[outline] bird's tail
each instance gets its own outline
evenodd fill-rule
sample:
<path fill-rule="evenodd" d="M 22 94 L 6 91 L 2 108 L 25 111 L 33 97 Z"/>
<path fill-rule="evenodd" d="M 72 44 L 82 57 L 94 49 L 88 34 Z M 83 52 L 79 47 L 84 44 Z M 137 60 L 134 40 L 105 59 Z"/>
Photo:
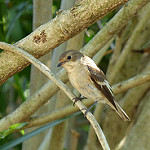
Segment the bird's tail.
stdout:
<path fill-rule="evenodd" d="M 114 101 L 116 106 L 116 109 L 114 106 L 112 107 L 124 121 L 130 121 L 130 118 L 128 116 L 118 103 Z"/>

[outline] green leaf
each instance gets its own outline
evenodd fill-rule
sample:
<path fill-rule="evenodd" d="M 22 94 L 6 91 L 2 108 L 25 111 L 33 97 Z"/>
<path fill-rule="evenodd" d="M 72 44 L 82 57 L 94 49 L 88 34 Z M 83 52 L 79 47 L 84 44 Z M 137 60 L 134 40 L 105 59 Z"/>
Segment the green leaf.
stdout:
<path fill-rule="evenodd" d="M 5 131 L 0 132 L 0 139 L 3 139 L 8 135 L 14 131 L 22 128 L 29 123 L 27 122 L 23 123 L 18 123 L 11 126 L 10 126 L 8 130 L 3 130 Z"/>

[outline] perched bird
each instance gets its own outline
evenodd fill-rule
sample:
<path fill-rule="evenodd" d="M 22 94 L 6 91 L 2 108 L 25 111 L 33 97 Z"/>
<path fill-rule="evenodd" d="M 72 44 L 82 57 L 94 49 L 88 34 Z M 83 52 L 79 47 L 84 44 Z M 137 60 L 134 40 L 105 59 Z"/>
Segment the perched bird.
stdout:
<path fill-rule="evenodd" d="M 95 101 L 95 102 L 99 102 L 106 103 L 113 109 L 117 112 L 120 117 L 125 121 L 129 121 L 130 119 L 128 116 L 115 100 L 111 87 L 104 74 L 102 70 L 100 70 L 92 59 L 82 54 L 78 51 L 74 50 L 70 50 L 68 51 L 67 51 L 62 54 L 61 55 L 59 59 L 59 64 L 56 66 L 58 67 L 62 66 L 63 67 L 68 71 L 68 77 L 70 81 L 73 86 L 79 93 L 85 97 L 86 97 Z"/>

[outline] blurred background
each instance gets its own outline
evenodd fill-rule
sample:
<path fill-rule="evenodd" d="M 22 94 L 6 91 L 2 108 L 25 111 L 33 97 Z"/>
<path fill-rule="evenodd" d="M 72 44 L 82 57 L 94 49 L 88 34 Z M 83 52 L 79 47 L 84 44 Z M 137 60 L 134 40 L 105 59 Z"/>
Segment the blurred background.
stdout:
<path fill-rule="evenodd" d="M 60 9 L 63 10 L 71 8 L 75 2 L 74 0 L 48 0 L 44 2 L 35 0 L 34 1 L 28 0 L 0 0 L 0 41 L 12 44 L 27 36 L 29 34 L 35 29 L 42 24 L 53 18 L 60 13 Z M 18 150 L 23 149 L 45 149 L 62 150 L 60 149 L 71 150 L 79 149 L 77 150 L 87 149 L 91 150 L 102 149 L 95 135 L 91 130 L 88 122 L 82 113 L 67 119 L 66 121 L 42 133 L 32 140 L 32 138 L 26 139 L 21 143 L 16 146 L 12 146 L 10 149 Z M 20 72 L 16 74 L 9 79 L 2 85 L 0 87 L 0 118 L 2 118 L 17 108 L 22 103 L 26 101 L 27 97 L 33 94 L 49 80 L 33 66 L 30 65 Z M 115 149 L 123 138 L 132 127 L 135 122 L 134 117 L 139 115 L 142 110 L 144 105 L 148 99 L 143 97 L 150 93 L 149 90 L 150 85 L 148 83 L 144 88 L 140 87 L 137 91 L 143 89 L 139 96 L 135 97 L 135 103 L 129 108 L 129 99 L 127 103 L 125 99 L 133 98 L 133 91 L 128 92 L 117 95 L 117 99 L 122 101 L 123 105 L 133 122 L 131 123 L 123 123 L 114 112 L 105 106 L 101 106 L 99 109 L 99 122 L 103 121 L 101 125 L 112 148 Z M 55 67 L 58 61 L 58 58 L 63 51 L 72 48 L 79 50 L 91 40 L 123 6 L 119 6 L 119 7 L 75 37 L 69 41 L 65 42 L 49 54 L 48 54 L 39 60 L 48 65 L 56 74 L 59 70 Z M 111 40 L 107 46 L 107 49 L 102 59 L 98 60 L 98 54 L 95 59 L 99 67 L 109 76 L 112 70 L 111 67 L 115 59 L 110 62 L 115 48 L 117 47 L 120 54 L 137 25 L 142 17 L 142 13 L 140 13 L 134 17 L 122 31 Z M 118 77 L 111 81 L 114 84 L 132 77 L 141 72 L 143 68 L 149 64 L 149 52 L 144 53 L 135 53 L 128 56 L 122 70 L 119 71 Z M 69 99 L 64 95 L 62 91 L 58 91 L 57 95 L 53 96 L 52 100 L 47 103 L 34 115 L 38 115 L 53 111 L 71 103 Z M 141 40 L 137 47 L 133 43 L 132 50 L 141 50 L 149 47 L 149 37 L 150 33 L 149 28 L 150 20 L 148 20 L 141 34 L 139 34 L 135 43 L 138 43 L 137 39 Z M 10 134 L 3 139 L 0 139 L 0 145 L 9 144 L 9 142 L 19 138 L 26 133 L 32 132 L 32 129 L 19 132 L 15 132 Z M 42 10 L 47 10 L 45 17 L 41 17 L 38 13 L 42 14 Z M 77 95 L 78 93 L 71 87 L 70 83 L 66 83 Z M 116 116 L 108 119 L 111 114 Z M 144 103 L 140 103 L 142 99 Z M 47 144 L 47 147 L 42 146 Z M 81 42 L 75 42 L 76 40 Z M 94 110 L 90 110 L 94 113 Z M 125 147 L 121 149 L 126 149 Z M 46 134 L 49 133 L 49 136 Z"/>

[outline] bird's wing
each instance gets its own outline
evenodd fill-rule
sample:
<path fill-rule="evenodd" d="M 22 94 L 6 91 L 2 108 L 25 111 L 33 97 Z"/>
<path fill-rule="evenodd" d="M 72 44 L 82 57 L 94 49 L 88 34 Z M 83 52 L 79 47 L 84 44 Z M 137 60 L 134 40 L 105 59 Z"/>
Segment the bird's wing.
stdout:
<path fill-rule="evenodd" d="M 88 65 L 87 65 L 89 73 L 90 73 L 90 77 L 95 86 L 99 89 L 102 93 L 113 106 L 117 109 L 117 108 L 114 101 L 114 96 L 110 85 L 106 78 L 105 74 L 99 69 L 98 68 L 94 68 Z"/>

